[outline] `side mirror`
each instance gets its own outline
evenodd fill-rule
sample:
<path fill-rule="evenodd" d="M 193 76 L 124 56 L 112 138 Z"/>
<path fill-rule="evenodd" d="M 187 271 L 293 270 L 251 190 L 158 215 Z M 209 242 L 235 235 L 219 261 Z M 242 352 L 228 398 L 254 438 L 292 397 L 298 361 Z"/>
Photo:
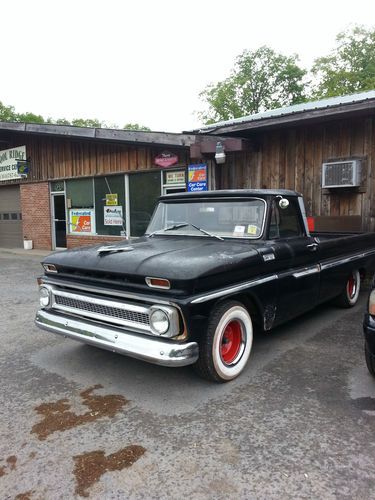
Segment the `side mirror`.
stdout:
<path fill-rule="evenodd" d="M 286 199 L 281 197 L 281 199 L 279 201 L 279 207 L 282 209 L 286 209 L 289 205 L 289 200 Z"/>

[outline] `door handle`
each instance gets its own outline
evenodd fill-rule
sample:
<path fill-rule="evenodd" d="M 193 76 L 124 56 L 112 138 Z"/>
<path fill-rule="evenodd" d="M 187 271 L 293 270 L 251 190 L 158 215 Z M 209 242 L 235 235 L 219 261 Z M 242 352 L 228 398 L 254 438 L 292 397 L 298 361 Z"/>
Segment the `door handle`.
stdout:
<path fill-rule="evenodd" d="M 311 251 L 316 251 L 318 247 L 318 244 L 316 243 L 310 243 L 312 244 L 308 244 L 306 248 L 307 248 Z"/>

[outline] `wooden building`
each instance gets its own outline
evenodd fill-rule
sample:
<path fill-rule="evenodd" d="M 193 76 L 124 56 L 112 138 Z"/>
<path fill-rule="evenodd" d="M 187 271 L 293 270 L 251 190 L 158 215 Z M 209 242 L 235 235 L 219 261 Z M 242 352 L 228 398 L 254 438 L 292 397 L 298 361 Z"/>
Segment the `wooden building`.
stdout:
<path fill-rule="evenodd" d="M 0 247 L 22 247 L 25 241 L 33 243 L 34 248 L 50 249 L 70 247 L 142 235 L 147 226 L 158 196 L 166 193 L 193 190 L 192 175 L 198 164 L 204 175 L 203 189 L 260 188 L 284 188 L 296 190 L 304 194 L 308 216 L 314 216 L 316 230 L 375 230 L 375 91 L 353 95 L 302 104 L 219 123 L 181 134 L 86 128 L 66 126 L 0 122 Z M 223 148 L 222 163 L 217 158 L 218 144 Z"/>
<path fill-rule="evenodd" d="M 191 132 L 199 135 L 191 148 L 191 156 L 213 157 L 216 142 L 220 140 L 226 152 L 226 162 L 214 168 L 216 189 L 241 188 L 283 188 L 297 190 L 304 195 L 308 215 L 316 217 L 317 229 L 375 230 L 375 90 L 358 94 L 296 105 L 210 125 Z M 329 175 L 334 176 L 335 188 L 330 182 Z M 356 180 L 349 179 L 350 174 L 356 175 Z M 324 167 L 327 178 L 322 177 Z"/>
<path fill-rule="evenodd" d="M 162 194 L 186 190 L 189 159 L 189 146 L 195 139 L 193 135 L 86 128 L 80 127 L 1 122 L 0 127 L 0 247 L 22 247 L 24 240 L 33 242 L 34 248 L 52 249 L 78 246 L 97 242 L 117 240 L 129 236 L 140 236 L 146 229 L 157 199 Z"/>

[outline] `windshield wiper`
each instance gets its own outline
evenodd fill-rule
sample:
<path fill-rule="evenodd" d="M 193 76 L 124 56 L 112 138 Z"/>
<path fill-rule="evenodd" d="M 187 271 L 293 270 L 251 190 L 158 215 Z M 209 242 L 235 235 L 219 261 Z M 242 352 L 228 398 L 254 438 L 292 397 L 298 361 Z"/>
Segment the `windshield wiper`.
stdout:
<path fill-rule="evenodd" d="M 172 230 L 177 229 L 182 227 L 191 226 L 206 235 L 216 238 L 220 240 L 224 240 L 225 239 L 215 234 L 213 234 L 189 222 L 184 222 L 182 223 L 181 223 L 166 227 L 166 228 L 152 232 L 147 236 L 149 237 L 153 236 L 155 234 L 161 233 Z"/>

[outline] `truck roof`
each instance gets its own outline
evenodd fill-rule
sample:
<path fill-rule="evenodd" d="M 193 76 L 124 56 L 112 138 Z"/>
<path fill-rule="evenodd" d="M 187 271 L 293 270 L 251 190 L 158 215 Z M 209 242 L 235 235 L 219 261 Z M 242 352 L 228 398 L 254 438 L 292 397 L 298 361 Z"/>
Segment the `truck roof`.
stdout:
<path fill-rule="evenodd" d="M 158 200 L 166 200 L 186 198 L 200 198 L 223 197 L 241 197 L 256 196 L 258 197 L 275 196 L 279 195 L 284 196 L 302 196 L 301 194 L 295 191 L 282 189 L 235 189 L 231 190 L 216 190 L 208 191 L 192 192 L 188 192 L 163 195 Z"/>

